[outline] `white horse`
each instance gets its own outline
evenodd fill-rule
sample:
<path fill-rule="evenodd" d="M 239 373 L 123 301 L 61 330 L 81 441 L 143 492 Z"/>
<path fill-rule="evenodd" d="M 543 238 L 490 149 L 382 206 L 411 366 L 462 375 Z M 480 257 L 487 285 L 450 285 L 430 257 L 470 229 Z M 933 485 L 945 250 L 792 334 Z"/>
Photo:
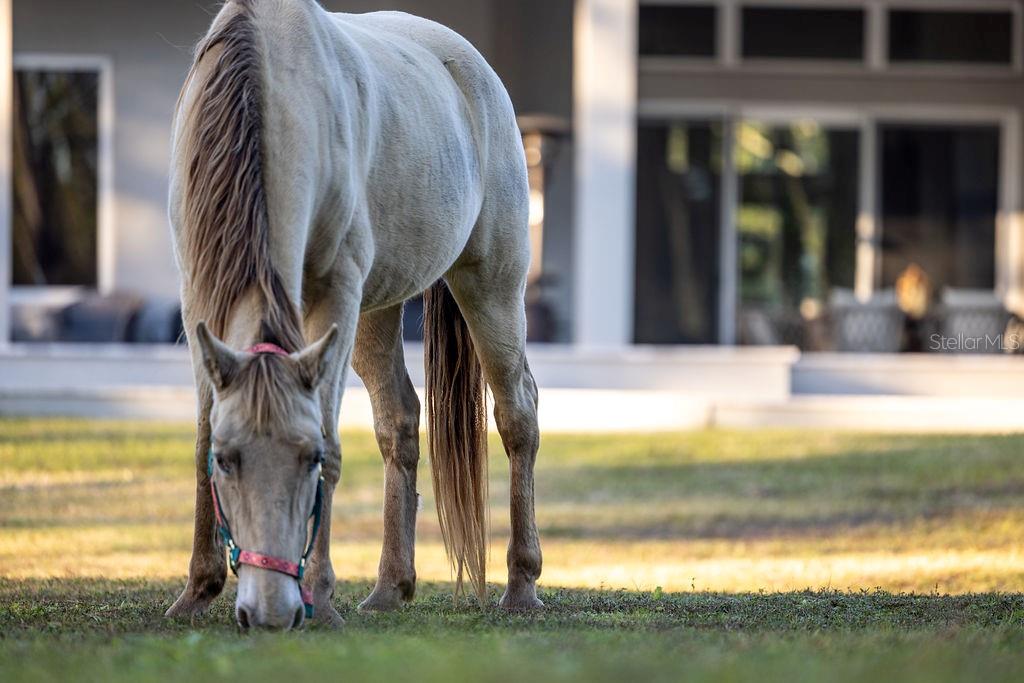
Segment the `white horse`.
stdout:
<path fill-rule="evenodd" d="M 533 469 L 539 442 L 536 387 L 526 362 L 524 294 L 529 261 L 527 170 L 512 105 L 498 77 L 468 41 L 436 23 L 400 13 L 330 14 L 312 0 L 228 0 L 202 41 L 181 95 L 175 122 L 171 190 L 171 220 L 182 281 L 182 303 L 198 388 L 197 486 L 194 543 L 187 586 L 167 615 L 194 615 L 206 609 L 226 583 L 225 544 L 239 580 L 236 616 L 241 626 L 292 627 L 302 624 L 304 596 L 324 622 L 342 622 L 332 603 L 335 580 L 329 553 L 331 500 L 340 476 L 339 405 L 349 363 L 369 390 L 386 474 L 383 547 L 376 587 L 359 608 L 388 611 L 411 599 L 415 590 L 414 542 L 420 405 L 403 363 L 402 302 L 425 291 L 428 435 L 441 531 L 460 586 L 464 570 L 481 600 L 486 596 L 486 382 L 494 396 L 495 418 L 511 465 L 511 537 L 507 558 L 510 578 L 500 604 L 513 610 L 541 607 L 535 591 L 542 561 L 534 513 Z M 324 510 L 304 555 L 308 518 Z"/>

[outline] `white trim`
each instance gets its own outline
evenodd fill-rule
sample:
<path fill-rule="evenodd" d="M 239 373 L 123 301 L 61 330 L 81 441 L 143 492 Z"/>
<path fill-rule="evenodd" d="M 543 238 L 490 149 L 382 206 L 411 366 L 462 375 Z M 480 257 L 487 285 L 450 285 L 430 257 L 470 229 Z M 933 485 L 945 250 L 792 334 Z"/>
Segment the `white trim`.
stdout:
<path fill-rule="evenodd" d="M 1018 114 L 1016 109 L 1011 107 L 980 105 L 904 104 L 849 102 L 831 103 L 800 101 L 772 101 L 751 103 L 745 99 L 659 98 L 640 100 L 637 113 L 641 118 L 731 115 L 767 121 L 797 118 L 814 119 L 834 125 L 858 126 L 865 116 L 888 119 L 942 123 L 1001 123 Z"/>
<path fill-rule="evenodd" d="M 828 60 L 748 59 L 727 68 L 719 61 L 705 57 L 643 56 L 639 58 L 640 73 L 693 73 L 704 74 L 740 71 L 744 73 L 786 76 L 803 75 L 826 77 L 835 76 L 855 76 L 883 80 L 934 78 L 938 80 L 977 78 L 1011 81 L 1019 80 L 1021 73 L 1013 67 L 996 65 L 947 63 L 901 64 L 887 66 L 883 69 L 873 69 L 858 61 Z"/>
<path fill-rule="evenodd" d="M 82 300 L 90 290 L 86 287 L 72 286 L 35 286 L 33 287 L 11 287 L 9 300 L 10 304 L 19 306 L 24 305 L 44 307 L 63 307 L 73 304 Z"/>
<path fill-rule="evenodd" d="M 901 9 L 939 10 L 964 11 L 1009 10 L 1018 5 L 1019 0 L 639 0 L 640 6 L 675 5 L 682 6 L 705 5 L 740 4 L 746 6 L 795 7 L 856 8 L 875 3 L 879 3 L 886 7 Z"/>
<path fill-rule="evenodd" d="M 0 142 L 0 350 L 7 348 L 11 341 L 10 308 L 9 299 L 12 277 L 12 217 L 13 207 L 12 184 L 12 141 L 13 79 L 12 58 L 13 30 L 12 0 L 0 0 L 0 134 L 2 138 Z"/>
<path fill-rule="evenodd" d="M 719 244 L 720 261 L 719 265 L 718 340 L 720 345 L 735 346 L 738 340 L 737 327 L 739 300 L 739 276 L 737 215 L 740 191 L 737 174 L 735 170 L 735 120 L 727 117 L 720 119 L 722 127 L 722 157 Z"/>
<path fill-rule="evenodd" d="M 655 98 L 657 99 L 639 100 L 637 112 L 639 118 L 660 118 L 665 117 L 698 118 L 703 117 L 707 118 L 727 116 L 732 114 L 734 105 L 728 101 L 720 100 L 681 98 L 683 99 L 670 98 L 672 99 Z"/>
<path fill-rule="evenodd" d="M 1013 9 L 1013 33 L 1012 39 L 1013 59 L 1012 57 L 1014 71 L 1019 74 L 1024 73 L 1024 8 L 1019 4 L 1014 4 Z"/>
<path fill-rule="evenodd" d="M 870 71 L 883 72 L 888 68 L 888 21 L 886 9 L 882 2 L 875 1 L 870 3 L 867 8 L 865 31 L 865 63 Z"/>
<path fill-rule="evenodd" d="M 1024 256 L 1024 239 L 1022 217 L 1024 210 L 1020 186 L 1022 169 L 1021 148 L 1021 115 L 1015 111 L 1006 115 L 1001 124 L 1000 177 L 1000 192 L 996 240 L 997 261 L 996 266 L 996 291 L 1010 310 L 1019 314 L 1024 312 L 1024 270 L 1020 261 Z"/>
<path fill-rule="evenodd" d="M 856 129 L 860 127 L 862 122 L 862 117 L 858 114 L 836 108 L 782 104 L 755 104 L 739 106 L 736 110 L 737 114 L 744 119 L 767 124 L 788 124 L 794 121 L 805 120 L 812 120 L 834 129 Z"/>
<path fill-rule="evenodd" d="M 858 210 L 856 226 L 855 271 L 854 291 L 857 299 L 863 303 L 870 300 L 880 280 L 880 266 L 881 252 L 879 248 L 881 236 L 881 224 L 878 197 L 879 192 L 878 171 L 878 149 L 877 122 L 866 116 L 862 121 L 859 162 L 859 189 Z"/>
<path fill-rule="evenodd" d="M 718 5 L 718 38 L 717 43 L 719 64 L 725 68 L 733 68 L 741 62 L 742 26 L 739 8 L 735 0 L 725 0 Z"/>
<path fill-rule="evenodd" d="M 102 294 L 110 294 L 115 287 L 116 245 L 114 166 L 115 113 L 114 88 L 114 65 L 111 57 L 100 55 L 45 53 L 16 53 L 13 58 L 13 70 L 94 71 L 99 75 L 98 109 L 97 263 L 97 290 Z"/>

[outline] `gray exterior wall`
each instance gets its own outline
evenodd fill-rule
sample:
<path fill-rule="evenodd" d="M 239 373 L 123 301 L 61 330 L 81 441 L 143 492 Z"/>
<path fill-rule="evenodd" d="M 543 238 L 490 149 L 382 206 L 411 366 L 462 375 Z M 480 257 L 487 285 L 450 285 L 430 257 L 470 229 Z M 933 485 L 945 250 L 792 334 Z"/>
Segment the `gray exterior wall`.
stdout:
<path fill-rule="evenodd" d="M 167 178 L 170 126 L 177 95 L 189 67 L 192 46 L 204 33 L 219 4 L 205 0 L 13 0 L 14 53 L 77 54 L 105 56 L 113 60 L 115 109 L 114 172 L 115 289 L 170 299 L 177 295 L 177 275 L 173 260 L 167 218 Z M 322 4 L 334 11 L 362 12 L 383 9 L 401 10 L 434 19 L 457 30 L 473 42 L 507 80 L 518 110 L 567 116 L 571 106 L 571 0 L 511 2 L 491 0 L 326 0 Z M 555 7 L 560 21 L 554 25 L 543 18 Z M 552 57 L 558 61 L 554 69 L 547 63 Z M 532 45 L 535 49 L 521 50 L 522 45 Z"/>

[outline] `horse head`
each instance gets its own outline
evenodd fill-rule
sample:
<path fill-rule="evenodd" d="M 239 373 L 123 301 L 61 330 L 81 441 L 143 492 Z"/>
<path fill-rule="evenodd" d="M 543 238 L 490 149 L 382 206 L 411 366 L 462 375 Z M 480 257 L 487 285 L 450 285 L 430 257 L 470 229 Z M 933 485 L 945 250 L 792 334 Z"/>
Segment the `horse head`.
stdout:
<path fill-rule="evenodd" d="M 238 579 L 236 618 L 241 628 L 260 627 L 284 629 L 300 627 L 311 602 L 304 594 L 300 580 L 319 525 L 325 433 L 318 388 L 330 375 L 336 361 L 338 334 L 336 326 L 322 339 L 300 352 L 290 353 L 271 344 L 261 344 L 246 352 L 238 352 L 219 341 L 202 322 L 196 330 L 205 371 L 214 391 L 209 462 L 209 479 L 219 532 Z"/>

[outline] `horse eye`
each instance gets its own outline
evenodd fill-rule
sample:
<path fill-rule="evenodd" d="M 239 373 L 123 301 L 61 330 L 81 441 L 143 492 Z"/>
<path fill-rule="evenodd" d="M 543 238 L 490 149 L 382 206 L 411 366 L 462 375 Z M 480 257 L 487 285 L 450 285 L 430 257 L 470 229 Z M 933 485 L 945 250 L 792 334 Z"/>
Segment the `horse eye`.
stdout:
<path fill-rule="evenodd" d="M 324 454 L 322 449 L 318 449 L 314 454 L 310 461 L 309 469 L 311 471 L 322 465 L 324 461 Z"/>
<path fill-rule="evenodd" d="M 215 459 L 219 468 L 226 474 L 230 474 L 234 464 L 234 459 L 222 453 L 215 453 Z"/>

